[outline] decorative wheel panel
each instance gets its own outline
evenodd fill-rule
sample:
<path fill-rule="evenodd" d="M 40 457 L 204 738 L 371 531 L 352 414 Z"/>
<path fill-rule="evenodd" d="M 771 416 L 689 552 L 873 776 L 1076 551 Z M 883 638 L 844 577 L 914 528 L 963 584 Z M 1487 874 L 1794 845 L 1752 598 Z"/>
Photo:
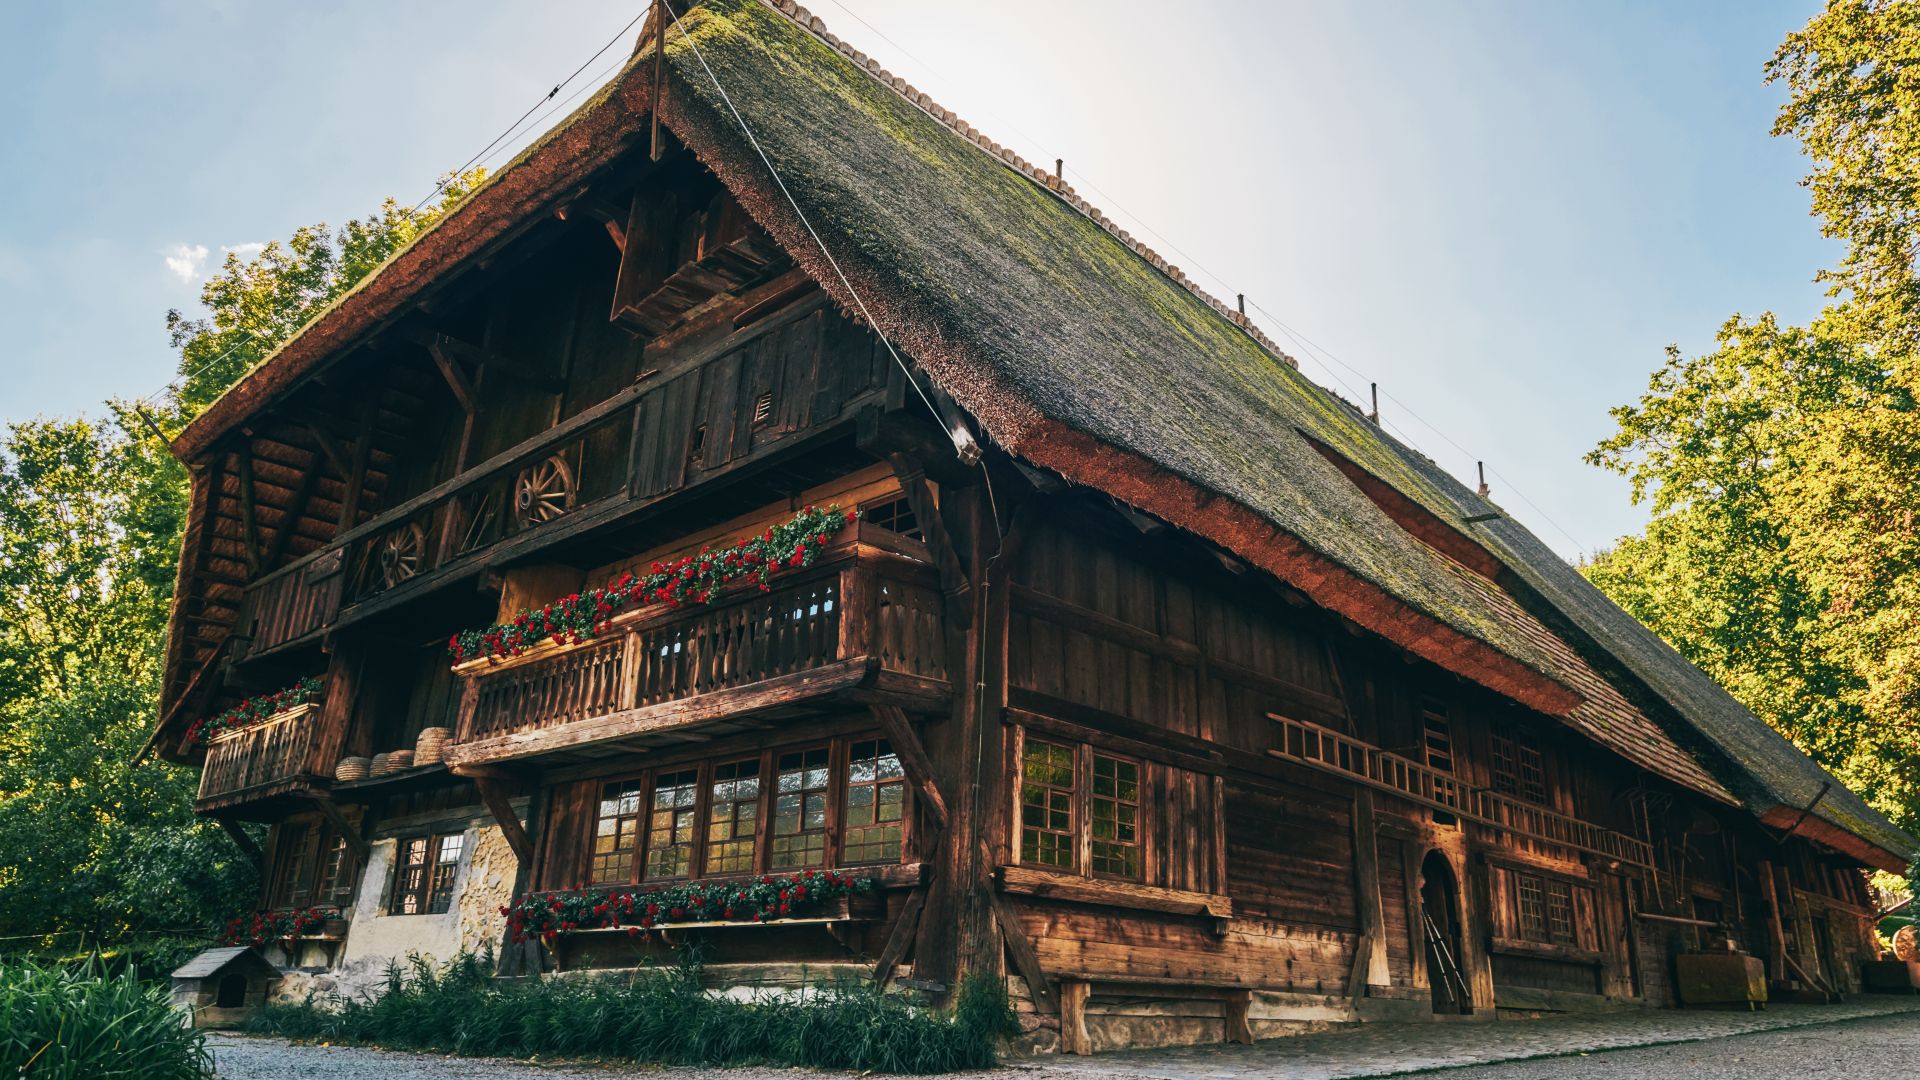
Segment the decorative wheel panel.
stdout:
<path fill-rule="evenodd" d="M 388 533 L 381 539 L 378 551 L 378 562 L 381 579 L 385 587 L 390 588 L 414 576 L 426 567 L 427 545 L 425 528 L 418 522 L 411 522 Z"/>
<path fill-rule="evenodd" d="M 514 510 L 517 523 L 523 528 L 543 523 L 564 515 L 574 508 L 577 491 L 573 470 L 563 455 L 557 454 L 521 470 L 514 483 Z"/>

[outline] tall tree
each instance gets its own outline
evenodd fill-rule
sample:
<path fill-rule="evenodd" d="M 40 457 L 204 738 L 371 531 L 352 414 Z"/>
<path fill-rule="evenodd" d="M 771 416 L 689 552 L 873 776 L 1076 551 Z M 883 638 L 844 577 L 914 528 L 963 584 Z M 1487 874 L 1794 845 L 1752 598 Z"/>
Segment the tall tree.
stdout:
<path fill-rule="evenodd" d="M 438 203 L 417 211 L 387 200 L 378 212 L 335 231 L 323 224 L 304 227 L 249 259 L 233 254 L 203 289 L 200 316 L 169 312 L 166 326 L 180 355 L 177 385 L 158 399 L 109 402 L 110 420 L 35 420 L 11 424 L 0 444 L 0 603 L 10 615 L 0 621 L 0 936 L 85 930 L 100 936 L 211 925 L 251 898 L 253 869 L 221 831 L 191 814 L 195 780 L 190 771 L 151 760 L 132 764 L 154 720 L 166 619 L 187 503 L 185 473 L 154 430 L 182 426 L 273 349 L 450 209 L 483 178 L 479 172 L 449 178 Z"/>
<path fill-rule="evenodd" d="M 1639 402 L 1612 410 L 1619 428 L 1588 459 L 1627 476 L 1654 513 L 1645 536 L 1626 538 L 1583 569 L 1592 580 L 1721 681 L 1746 704 L 1905 826 L 1920 826 L 1920 538 L 1913 515 L 1920 502 L 1920 97 L 1920 5 L 1906 0 L 1832 0 L 1805 28 L 1788 36 L 1766 71 L 1790 92 L 1773 132 L 1798 137 L 1813 166 L 1805 182 L 1824 233 L 1846 244 L 1840 264 L 1822 274 L 1834 303 L 1808 329 L 1780 327 L 1771 315 L 1727 322 L 1713 351 L 1690 359 L 1673 350 Z"/>

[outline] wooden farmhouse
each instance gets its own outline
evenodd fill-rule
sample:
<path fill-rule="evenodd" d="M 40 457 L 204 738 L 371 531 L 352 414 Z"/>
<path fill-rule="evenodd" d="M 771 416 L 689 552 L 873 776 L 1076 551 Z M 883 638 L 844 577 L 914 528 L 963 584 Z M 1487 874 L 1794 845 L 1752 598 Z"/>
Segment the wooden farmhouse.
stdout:
<path fill-rule="evenodd" d="M 837 973 L 899 984 L 939 1002 L 971 974 L 1007 979 L 1035 1047 L 1068 1050 L 1274 1036 L 1309 1022 L 1661 1006 L 1706 996 L 1847 994 L 1876 954 L 1864 868 L 1903 869 L 1917 845 L 1597 591 L 1521 525 L 1299 372 L 1281 349 L 1040 166 L 1023 161 L 786 2 L 691 0 L 612 82 L 243 378 L 174 441 L 193 482 L 155 751 L 202 768 L 197 811 L 228 825 L 267 823 L 259 917 L 234 932 L 283 969 L 283 993 L 376 983 L 389 958 L 492 950 L 508 976 L 628 967 L 699 947 L 713 985 L 789 985 Z"/>

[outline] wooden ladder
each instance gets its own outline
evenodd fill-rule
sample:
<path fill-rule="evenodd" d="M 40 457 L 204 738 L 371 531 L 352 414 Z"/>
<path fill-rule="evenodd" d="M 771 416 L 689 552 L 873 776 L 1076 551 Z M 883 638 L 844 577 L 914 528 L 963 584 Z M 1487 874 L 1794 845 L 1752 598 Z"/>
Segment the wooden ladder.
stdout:
<path fill-rule="evenodd" d="M 1450 1004 L 1456 1007 L 1466 1006 L 1471 1000 L 1464 976 L 1432 917 L 1429 913 L 1422 912 L 1425 936 L 1435 958 L 1440 985 L 1446 994 Z"/>

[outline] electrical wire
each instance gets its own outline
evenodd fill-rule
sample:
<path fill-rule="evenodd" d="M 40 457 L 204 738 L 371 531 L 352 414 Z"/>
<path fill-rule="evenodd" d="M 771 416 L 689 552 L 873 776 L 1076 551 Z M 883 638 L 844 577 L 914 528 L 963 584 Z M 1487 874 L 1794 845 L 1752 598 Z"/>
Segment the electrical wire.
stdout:
<path fill-rule="evenodd" d="M 798 219 L 823 255 L 839 281 L 851 297 L 866 323 L 873 330 L 936 420 L 941 420 L 941 413 L 870 311 L 825 243 L 807 218 L 763 147 L 686 29 L 671 4 L 661 0 L 662 5 L 698 61 Z M 982 475 L 986 477 L 987 471 L 981 458 Z"/>
<path fill-rule="evenodd" d="M 557 83 L 507 128 L 467 161 L 441 179 L 429 193 L 413 206 L 413 212 L 418 213 L 428 202 L 441 193 L 452 180 L 469 169 L 515 133 L 541 106 L 555 98 L 565 86 L 569 84 L 617 42 L 623 38 L 646 16 L 645 8 L 564 79 Z"/>

